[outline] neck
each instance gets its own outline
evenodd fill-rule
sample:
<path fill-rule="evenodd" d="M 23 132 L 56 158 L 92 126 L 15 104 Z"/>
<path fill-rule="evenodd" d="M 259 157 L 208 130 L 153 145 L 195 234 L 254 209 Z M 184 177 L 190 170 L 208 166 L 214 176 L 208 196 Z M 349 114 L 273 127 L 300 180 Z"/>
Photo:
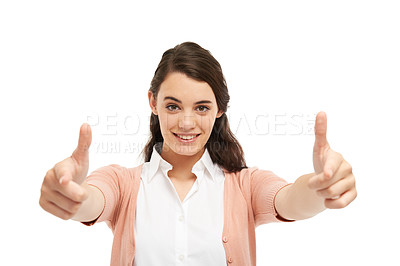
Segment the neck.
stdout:
<path fill-rule="evenodd" d="M 204 146 L 198 153 L 190 156 L 186 155 L 181 155 L 176 153 L 169 148 L 164 149 L 164 143 L 161 155 L 162 158 L 173 166 L 173 171 L 190 173 L 195 163 L 200 160 L 205 150 Z"/>

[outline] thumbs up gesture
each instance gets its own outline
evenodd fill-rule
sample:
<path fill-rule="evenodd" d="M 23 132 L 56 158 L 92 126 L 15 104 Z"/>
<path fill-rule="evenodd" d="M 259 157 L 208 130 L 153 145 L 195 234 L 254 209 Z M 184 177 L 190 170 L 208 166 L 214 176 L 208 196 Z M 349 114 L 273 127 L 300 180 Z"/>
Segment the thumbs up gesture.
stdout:
<path fill-rule="evenodd" d="M 355 186 L 355 178 L 353 174 L 351 165 L 345 160 L 341 154 L 331 149 L 326 138 L 327 128 L 327 118 L 325 112 L 321 112 L 317 114 L 315 125 L 315 140 L 313 152 L 313 162 L 315 174 L 309 181 L 308 184 L 309 188 L 316 191 L 317 195 L 325 199 L 325 207 L 332 209 L 344 208 L 356 198 L 357 194 Z"/>
<path fill-rule="evenodd" d="M 92 138 L 91 127 L 87 124 L 83 124 L 80 129 L 78 145 L 71 156 L 58 163 L 51 169 L 47 173 L 42 184 L 39 203 L 42 208 L 48 212 L 56 216 L 65 220 L 72 218 L 77 212 L 83 202 L 88 196 L 88 192 L 86 187 L 82 185 L 88 173 L 89 161 L 89 155 L 88 150 L 90 146 Z"/>

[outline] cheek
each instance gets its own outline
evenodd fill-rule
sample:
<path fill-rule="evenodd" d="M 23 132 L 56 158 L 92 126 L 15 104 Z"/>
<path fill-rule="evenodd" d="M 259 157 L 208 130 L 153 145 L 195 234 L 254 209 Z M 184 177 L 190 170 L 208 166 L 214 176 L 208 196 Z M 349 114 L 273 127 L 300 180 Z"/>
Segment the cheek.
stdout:
<path fill-rule="evenodd" d="M 163 114 L 159 114 L 160 123 L 161 129 L 162 131 L 171 129 L 175 127 L 178 123 L 178 119 L 176 115 L 172 115 L 164 113 Z"/>
<path fill-rule="evenodd" d="M 215 119 L 213 117 L 209 116 L 204 116 L 199 119 L 199 124 L 202 129 L 206 132 L 207 132 L 211 133 L 213 125 L 215 121 Z"/>

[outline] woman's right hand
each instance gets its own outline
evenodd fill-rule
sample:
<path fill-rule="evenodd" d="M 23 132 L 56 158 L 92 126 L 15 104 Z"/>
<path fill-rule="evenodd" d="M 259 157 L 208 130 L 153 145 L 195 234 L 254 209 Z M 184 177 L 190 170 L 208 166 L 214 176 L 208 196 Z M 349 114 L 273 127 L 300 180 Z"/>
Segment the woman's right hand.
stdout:
<path fill-rule="evenodd" d="M 67 220 L 72 218 L 78 211 L 83 203 L 87 198 L 89 193 L 88 188 L 84 183 L 88 172 L 89 164 L 89 154 L 88 150 L 92 140 L 92 134 L 90 126 L 87 124 L 83 124 L 80 129 L 79 141 L 77 147 L 71 156 L 56 164 L 53 168 L 49 170 L 44 178 L 41 189 L 41 194 L 39 202 L 40 206 L 46 211 L 62 219 Z"/>

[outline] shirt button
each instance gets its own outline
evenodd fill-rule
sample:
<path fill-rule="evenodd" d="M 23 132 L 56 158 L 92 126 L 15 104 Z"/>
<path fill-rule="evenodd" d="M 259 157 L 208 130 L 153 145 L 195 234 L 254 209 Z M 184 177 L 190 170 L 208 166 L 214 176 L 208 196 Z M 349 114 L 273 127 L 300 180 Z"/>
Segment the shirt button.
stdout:
<path fill-rule="evenodd" d="M 223 242 L 226 243 L 228 242 L 228 239 L 225 235 L 223 238 Z"/>
<path fill-rule="evenodd" d="M 179 217 L 179 221 L 183 221 L 184 220 L 184 216 L 182 215 L 180 216 Z"/>
<path fill-rule="evenodd" d="M 181 254 L 179 257 L 179 260 L 183 261 L 184 257 L 185 256 Z"/>
<path fill-rule="evenodd" d="M 229 257 L 228 262 L 228 263 L 232 263 L 233 261 L 232 257 Z"/>

